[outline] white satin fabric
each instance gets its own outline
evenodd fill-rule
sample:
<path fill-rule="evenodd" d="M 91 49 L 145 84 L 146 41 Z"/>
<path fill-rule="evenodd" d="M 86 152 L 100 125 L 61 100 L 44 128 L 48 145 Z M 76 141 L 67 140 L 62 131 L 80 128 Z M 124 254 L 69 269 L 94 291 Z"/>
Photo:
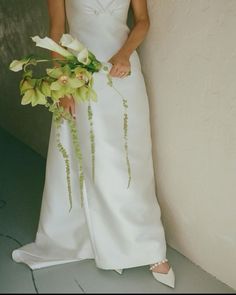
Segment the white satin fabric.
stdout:
<path fill-rule="evenodd" d="M 155 187 L 152 154 L 148 98 L 137 51 L 130 56 L 132 74 L 124 79 L 114 78 L 113 82 L 115 86 L 128 99 L 128 141 L 132 178 L 130 187 L 127 189 L 128 178 L 125 157 L 123 134 L 123 115 L 122 101 L 115 91 L 107 85 L 107 77 L 102 73 L 95 73 L 94 78 L 94 86 L 98 96 L 98 101 L 92 104 L 94 125 L 96 151 L 95 174 L 95 184 L 91 177 L 91 164 L 89 134 L 89 126 L 87 118 L 87 103 L 81 104 L 76 106 L 77 125 L 82 147 L 85 177 L 84 194 L 84 206 L 81 209 L 78 176 L 78 169 L 74 155 L 69 129 L 66 121 L 61 128 L 62 141 L 69 153 L 72 167 L 71 173 L 72 183 L 73 205 L 72 210 L 69 214 L 69 206 L 64 161 L 56 146 L 54 122 L 52 122 L 46 169 L 46 175 L 39 223 L 35 242 L 26 245 L 13 251 L 12 256 L 14 261 L 25 263 L 32 269 L 36 269 L 63 263 L 91 258 L 95 260 L 97 267 L 104 269 L 120 269 L 150 264 L 166 258 L 166 244 L 160 209 L 155 193 Z M 130 0 L 66 0 L 66 10 L 71 34 L 83 42 L 101 61 L 108 61 L 111 56 L 116 53 L 125 41 L 129 33 L 129 29 L 126 24 L 127 16 Z"/>

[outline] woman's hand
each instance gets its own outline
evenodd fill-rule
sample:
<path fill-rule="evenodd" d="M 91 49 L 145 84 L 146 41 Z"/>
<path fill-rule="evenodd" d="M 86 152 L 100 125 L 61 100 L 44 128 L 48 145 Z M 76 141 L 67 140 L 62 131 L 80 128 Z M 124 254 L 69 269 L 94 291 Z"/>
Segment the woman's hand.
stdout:
<path fill-rule="evenodd" d="M 124 54 L 120 53 L 117 53 L 108 61 L 113 65 L 109 73 L 112 77 L 118 77 L 122 78 L 126 76 L 130 73 L 131 67 L 130 60 L 129 62 L 129 57 Z"/>
<path fill-rule="evenodd" d="M 75 117 L 75 103 L 74 99 L 72 95 L 68 95 L 63 97 L 62 97 L 59 102 L 59 105 L 63 107 L 65 111 L 68 111 L 73 117 L 74 119 Z"/>

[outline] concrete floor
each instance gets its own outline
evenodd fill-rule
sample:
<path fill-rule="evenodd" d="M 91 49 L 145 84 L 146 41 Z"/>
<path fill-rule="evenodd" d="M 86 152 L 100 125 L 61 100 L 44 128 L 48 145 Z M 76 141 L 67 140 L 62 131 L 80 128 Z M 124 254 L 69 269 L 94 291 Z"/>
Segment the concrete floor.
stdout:
<path fill-rule="evenodd" d="M 42 157 L 4 131 L 0 129 L 0 161 L 1 165 L 0 174 L 0 293 L 235 293 L 235 291 L 219 281 L 218 280 L 195 265 L 185 257 L 170 247 L 168 249 L 168 257 L 172 265 L 176 275 L 176 287 L 174 290 L 155 281 L 151 274 L 148 270 L 148 266 L 132 268 L 125 270 L 122 276 L 113 271 L 105 271 L 97 268 L 93 260 L 87 260 L 60 265 L 32 271 L 24 264 L 15 263 L 11 258 L 11 254 L 12 250 L 20 246 L 33 241 L 35 237 L 39 215 L 44 181 L 45 161 Z"/>

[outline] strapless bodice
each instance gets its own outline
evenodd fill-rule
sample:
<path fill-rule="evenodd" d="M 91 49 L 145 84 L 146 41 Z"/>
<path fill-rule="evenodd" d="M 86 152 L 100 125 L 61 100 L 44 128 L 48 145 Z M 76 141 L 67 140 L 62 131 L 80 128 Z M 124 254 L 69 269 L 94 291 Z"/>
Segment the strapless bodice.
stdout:
<path fill-rule="evenodd" d="M 71 35 L 77 38 L 82 42 L 102 61 L 106 61 L 120 48 L 127 38 L 130 30 L 127 24 L 127 18 L 130 2 L 130 0 L 65 0 L 66 8 L 66 13 L 69 26 L 69 30 Z"/>

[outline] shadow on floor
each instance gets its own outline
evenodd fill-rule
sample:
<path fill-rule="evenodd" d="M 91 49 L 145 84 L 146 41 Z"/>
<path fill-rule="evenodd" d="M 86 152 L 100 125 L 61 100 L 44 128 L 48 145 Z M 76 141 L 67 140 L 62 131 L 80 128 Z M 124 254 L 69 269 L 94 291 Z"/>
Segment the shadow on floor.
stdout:
<path fill-rule="evenodd" d="M 147 266 L 127 269 L 120 275 L 113 271 L 106 271 L 97 268 L 93 260 L 86 260 L 78 262 L 67 263 L 38 270 L 32 271 L 24 264 L 15 263 L 11 258 L 11 253 L 13 249 L 30 242 L 34 240 L 37 228 L 44 182 L 45 170 L 45 159 L 0 128 L 0 161 L 1 165 L 0 176 L 0 293 L 121 293 L 236 293 L 231 289 L 195 265 L 185 257 L 170 247 L 168 249 L 168 257 L 172 265 L 176 275 L 176 287 L 174 290 L 155 281 Z"/>

